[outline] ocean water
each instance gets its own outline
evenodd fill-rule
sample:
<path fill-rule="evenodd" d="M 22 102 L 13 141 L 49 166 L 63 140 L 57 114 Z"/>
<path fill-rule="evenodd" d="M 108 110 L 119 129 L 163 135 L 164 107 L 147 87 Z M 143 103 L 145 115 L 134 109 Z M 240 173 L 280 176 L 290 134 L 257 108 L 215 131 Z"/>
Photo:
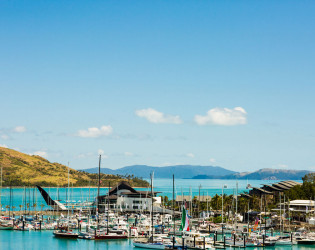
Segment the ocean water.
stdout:
<path fill-rule="evenodd" d="M 132 240 L 91 241 L 78 239 L 76 240 L 55 238 L 52 231 L 12 231 L 0 230 L 0 250 L 5 249 L 21 249 L 25 250 L 34 249 L 83 249 L 87 250 L 94 249 L 106 250 L 127 249 L 137 249 L 132 246 Z M 175 179 L 175 195 L 189 195 L 191 190 L 193 195 L 199 195 L 199 186 L 201 195 L 209 195 L 222 194 L 222 185 L 228 185 L 224 190 L 224 194 L 234 194 L 236 187 L 236 180 L 197 180 Z M 44 188 L 50 194 L 53 199 L 59 199 L 65 201 L 68 195 L 69 199 L 77 202 L 87 200 L 93 200 L 97 193 L 97 188 L 74 188 L 69 190 L 62 188 Z M 33 204 L 33 201 L 37 203 L 37 210 L 41 209 L 40 204 L 46 204 L 40 194 L 36 189 L 30 188 L 13 188 L 11 194 L 11 200 L 16 210 L 19 210 L 19 205 L 27 203 Z M 173 184 L 171 179 L 154 179 L 154 190 L 161 192 L 160 195 L 167 195 L 170 199 L 172 196 L 172 190 Z M 291 247 L 286 246 L 280 247 L 267 247 L 264 249 L 281 250 L 298 250 L 315 249 L 315 246 L 307 246 L 295 245 Z M 1 195 L 2 204 L 8 205 L 10 201 L 10 189 L 4 188 Z M 238 180 L 238 192 L 246 191 L 247 180 Z M 248 182 L 253 186 L 258 187 L 262 184 L 273 183 L 276 181 L 266 181 L 256 180 Z M 107 188 L 102 188 L 100 194 L 106 194 L 108 190 Z M 249 248 L 255 250 L 260 248 Z M 142 188 L 141 190 L 151 190 Z"/>
<path fill-rule="evenodd" d="M 236 186 L 238 186 L 238 193 L 249 190 L 246 189 L 247 183 L 254 187 L 261 187 L 262 184 L 271 184 L 280 181 L 270 180 L 229 180 L 211 179 L 207 180 L 183 179 L 175 179 L 175 197 L 178 195 L 190 195 L 190 191 L 193 196 L 198 196 L 200 191 L 200 196 L 207 195 L 213 196 L 216 194 L 222 195 L 222 187 L 227 186 L 223 190 L 224 194 L 230 195 L 236 192 Z M 1 200 L 2 208 L 5 209 L 5 206 L 10 204 L 16 208 L 12 209 L 15 211 L 23 210 L 30 203 L 28 210 L 35 210 L 47 209 L 46 203 L 37 189 L 33 187 L 27 187 L 23 188 L 12 188 L 10 196 L 10 188 L 2 188 L 1 193 Z M 97 188 L 55 188 L 43 187 L 48 192 L 52 199 L 60 200 L 65 203 L 66 201 L 73 202 L 93 201 L 97 195 Z M 167 196 L 172 199 L 173 193 L 173 184 L 172 179 L 160 179 L 156 178 L 153 183 L 154 191 L 160 192 L 158 196 Z M 108 188 L 101 187 L 100 191 L 100 195 L 107 194 Z M 136 189 L 150 192 L 150 189 L 146 188 L 136 188 Z M 35 209 L 33 206 L 34 202 L 37 205 Z M 302 180 L 296 180 L 300 182 Z"/>
<path fill-rule="evenodd" d="M 78 249 L 90 250 L 94 249 L 98 250 L 115 250 L 122 249 L 127 250 L 132 249 L 137 250 L 142 248 L 134 248 L 132 245 L 132 240 L 110 240 L 96 241 L 92 240 L 70 239 L 61 239 L 53 237 L 52 231 L 41 231 L 43 232 L 35 231 L 24 232 L 16 231 L 0 231 L 0 249 L 7 249 L 9 250 L 14 249 L 25 250 L 60 249 L 73 249 L 80 250 Z M 268 247 L 263 248 L 268 250 L 304 250 L 315 249 L 315 246 L 293 245 L 295 246 Z M 253 247 L 247 249 L 257 250 L 262 248 L 251 248 Z"/>

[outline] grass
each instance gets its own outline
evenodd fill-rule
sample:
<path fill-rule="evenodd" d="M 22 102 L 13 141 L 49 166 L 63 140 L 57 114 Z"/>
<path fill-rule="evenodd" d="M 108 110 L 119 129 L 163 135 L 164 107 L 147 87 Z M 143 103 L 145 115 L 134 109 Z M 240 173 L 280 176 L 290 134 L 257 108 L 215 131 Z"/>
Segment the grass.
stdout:
<path fill-rule="evenodd" d="M 45 159 L 39 156 L 34 156 L 22 153 L 11 149 L 0 147 L 0 166 L 3 170 L 3 186 L 18 186 L 39 185 L 43 184 L 51 186 L 64 186 L 68 185 L 68 167 L 58 163 L 52 163 Z M 97 186 L 98 180 L 98 175 L 75 170 L 70 168 L 70 183 L 74 186 L 84 186 L 93 185 Z M 138 178 L 124 178 L 120 176 L 101 174 L 102 186 L 107 186 L 110 181 L 112 186 L 123 180 L 127 180 L 131 185 L 135 186 L 144 187 L 148 186 L 147 182 Z"/>

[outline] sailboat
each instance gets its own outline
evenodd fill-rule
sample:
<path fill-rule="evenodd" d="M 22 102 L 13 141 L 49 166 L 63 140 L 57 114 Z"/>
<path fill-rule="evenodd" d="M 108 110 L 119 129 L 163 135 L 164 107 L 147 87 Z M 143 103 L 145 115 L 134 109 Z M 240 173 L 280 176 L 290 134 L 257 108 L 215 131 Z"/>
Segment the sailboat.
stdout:
<path fill-rule="evenodd" d="M 115 240 L 123 239 L 127 239 L 128 237 L 129 236 L 124 234 L 110 233 L 109 230 L 109 224 L 108 226 L 109 220 L 109 204 L 110 184 L 109 186 L 108 193 L 107 206 L 108 204 L 107 213 L 107 227 L 106 232 L 104 231 L 100 231 L 99 228 L 99 219 L 100 214 L 99 214 L 98 215 L 97 224 L 97 228 L 95 232 L 94 239 L 97 240 L 110 240 L 117 239 Z M 100 192 L 100 181 L 101 183 L 100 176 L 101 157 L 101 155 L 99 155 L 99 172 L 98 177 L 99 175 L 98 184 L 98 196 L 96 200 L 97 202 L 97 212 L 99 213 L 100 210 L 99 208 L 100 206 L 99 202 Z"/>
<path fill-rule="evenodd" d="M 13 228 L 13 222 L 10 217 L 10 216 L 8 217 L 1 217 L 0 220 L 0 230 L 12 230 Z M 2 213 L 2 203 L 1 199 L 2 191 L 2 169 L 1 167 L 1 172 L 0 189 L 0 210 Z"/>
<path fill-rule="evenodd" d="M 134 247 L 144 248 L 151 249 L 165 249 L 165 247 L 164 243 L 162 239 L 160 240 L 154 239 L 154 235 L 153 218 L 153 200 L 154 202 L 153 195 L 153 181 L 154 171 L 151 175 L 151 221 L 150 234 L 151 234 L 149 239 L 135 239 L 133 242 Z"/>
<path fill-rule="evenodd" d="M 59 226 L 53 233 L 55 237 L 64 238 L 73 239 L 77 239 L 79 235 L 78 233 L 74 233 L 73 231 L 69 229 L 70 218 L 69 213 L 69 207 L 67 208 L 68 212 L 68 220 L 69 220 L 66 226 Z M 70 169 L 68 165 L 68 189 L 69 191 L 69 184 L 70 186 L 69 179 L 69 175 Z M 69 200 L 68 196 L 67 198 L 67 202 Z M 41 191 L 40 188 L 39 190 Z M 70 192 L 66 192 L 68 193 Z"/>
<path fill-rule="evenodd" d="M 247 181 L 246 189 L 251 189 L 252 188 L 251 184 L 248 183 L 248 178 Z"/>

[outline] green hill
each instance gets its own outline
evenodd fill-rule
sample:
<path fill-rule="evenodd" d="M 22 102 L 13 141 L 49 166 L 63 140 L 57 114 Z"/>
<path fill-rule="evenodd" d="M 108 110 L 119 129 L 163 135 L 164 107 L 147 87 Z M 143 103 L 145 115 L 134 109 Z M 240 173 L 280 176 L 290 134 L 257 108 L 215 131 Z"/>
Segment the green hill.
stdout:
<path fill-rule="evenodd" d="M 3 176 L 3 186 L 26 186 L 31 185 L 54 186 L 64 186 L 68 185 L 68 167 L 58 163 L 52 163 L 45 159 L 39 156 L 25 154 L 11 149 L 0 147 L 0 168 L 2 168 Z M 71 186 L 97 186 L 98 180 L 98 175 L 75 170 L 70 168 L 70 179 Z M 141 179 L 126 175 L 124 176 L 108 174 L 101 174 L 101 186 L 108 186 L 110 181 L 111 186 L 123 180 L 128 181 L 132 186 L 143 187 L 147 187 L 149 183 Z"/>

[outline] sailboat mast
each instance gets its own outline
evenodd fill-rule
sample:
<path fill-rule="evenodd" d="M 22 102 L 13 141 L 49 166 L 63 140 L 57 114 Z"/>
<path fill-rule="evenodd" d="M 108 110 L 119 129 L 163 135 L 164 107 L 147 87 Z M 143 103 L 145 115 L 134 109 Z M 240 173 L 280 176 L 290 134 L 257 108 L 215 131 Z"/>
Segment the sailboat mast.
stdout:
<path fill-rule="evenodd" d="M 0 190 L 0 210 L 2 213 L 2 205 L 1 201 L 2 191 L 2 166 L 1 169 L 1 177 Z"/>
<path fill-rule="evenodd" d="M 281 225 L 282 225 L 281 221 L 282 223 L 281 218 L 281 192 L 279 192 L 280 198 L 279 197 L 280 211 L 280 227 L 279 228 L 281 234 Z"/>
<path fill-rule="evenodd" d="M 99 164 L 98 179 L 98 186 L 97 201 L 97 229 L 99 229 L 99 211 L 100 209 L 99 210 L 100 205 L 99 207 L 100 203 L 100 173 L 101 159 L 101 155 L 99 155 Z"/>
<path fill-rule="evenodd" d="M 101 159 L 101 155 L 99 155 L 99 165 L 98 180 L 98 190 L 97 201 L 98 199 L 97 205 L 97 209 L 99 213 L 99 203 L 100 189 L 100 173 Z"/>
<path fill-rule="evenodd" d="M 152 172 L 151 177 L 151 233 L 152 239 L 151 239 L 153 243 L 153 236 L 154 232 L 153 225 L 153 178 L 154 172 Z"/>
<path fill-rule="evenodd" d="M 236 208 L 235 209 L 236 213 L 235 230 L 236 232 L 237 224 L 238 214 L 237 216 L 238 208 L 238 180 L 236 183 Z"/>
<path fill-rule="evenodd" d="M 108 191 L 108 195 L 107 204 L 108 202 L 107 207 L 107 235 L 109 232 L 109 208 L 110 204 L 109 200 L 110 190 L 110 181 L 109 184 Z"/>
<path fill-rule="evenodd" d="M 174 177 L 174 173 L 173 175 L 173 230 L 174 234 L 173 239 L 173 248 L 174 250 L 175 240 L 175 193 L 174 195 L 175 190 Z"/>
<path fill-rule="evenodd" d="M 69 220 L 69 194 L 70 182 L 70 178 L 69 180 L 70 176 L 69 178 L 70 172 L 69 161 L 68 163 L 68 182 L 67 197 L 67 203 L 68 217 Z"/>

